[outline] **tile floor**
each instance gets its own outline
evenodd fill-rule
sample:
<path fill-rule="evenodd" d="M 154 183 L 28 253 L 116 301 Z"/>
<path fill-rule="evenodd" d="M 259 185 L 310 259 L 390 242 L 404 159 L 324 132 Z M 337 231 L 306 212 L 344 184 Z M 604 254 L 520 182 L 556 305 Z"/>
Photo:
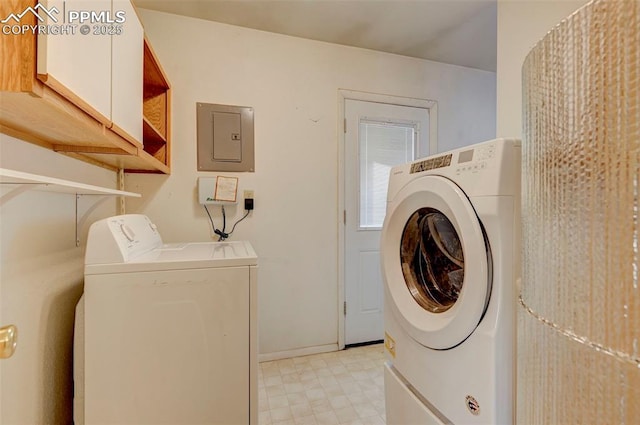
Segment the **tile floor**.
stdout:
<path fill-rule="evenodd" d="M 376 344 L 367 346 L 351 348 L 341 351 L 260 363 L 258 380 L 259 390 L 259 425 L 385 425 L 385 413 L 383 379 L 383 365 L 384 361 L 383 344 Z"/>

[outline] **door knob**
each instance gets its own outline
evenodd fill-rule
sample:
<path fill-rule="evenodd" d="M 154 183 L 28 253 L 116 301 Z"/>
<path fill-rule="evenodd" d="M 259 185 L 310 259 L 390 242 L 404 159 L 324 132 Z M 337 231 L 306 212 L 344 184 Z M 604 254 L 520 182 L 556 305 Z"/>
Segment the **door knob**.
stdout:
<path fill-rule="evenodd" d="M 0 359 L 10 358 L 14 353 L 17 345 L 17 327 L 13 325 L 9 325 L 4 327 L 0 328 Z"/>

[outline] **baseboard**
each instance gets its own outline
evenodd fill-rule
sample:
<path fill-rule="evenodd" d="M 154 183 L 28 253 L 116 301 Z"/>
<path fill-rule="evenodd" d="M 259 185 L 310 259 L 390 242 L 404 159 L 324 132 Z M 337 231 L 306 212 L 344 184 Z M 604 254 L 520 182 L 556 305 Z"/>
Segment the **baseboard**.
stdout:
<path fill-rule="evenodd" d="M 326 344 L 328 345 L 315 346 L 302 348 L 298 349 L 288 350 L 270 353 L 264 353 L 258 355 L 258 361 L 263 362 L 289 358 L 323 353 L 336 351 L 340 350 L 338 344 Z"/>

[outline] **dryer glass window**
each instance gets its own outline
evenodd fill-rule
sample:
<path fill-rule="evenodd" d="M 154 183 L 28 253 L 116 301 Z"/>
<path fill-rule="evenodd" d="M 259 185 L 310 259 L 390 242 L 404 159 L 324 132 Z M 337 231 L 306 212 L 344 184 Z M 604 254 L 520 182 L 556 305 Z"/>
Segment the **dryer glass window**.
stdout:
<path fill-rule="evenodd" d="M 439 313 L 449 310 L 457 300 L 463 285 L 464 277 L 464 258 L 462 246 L 459 236 L 450 220 L 441 212 L 432 208 L 421 208 L 412 214 L 403 231 L 400 251 L 403 275 L 408 289 L 420 306 L 433 313 Z"/>

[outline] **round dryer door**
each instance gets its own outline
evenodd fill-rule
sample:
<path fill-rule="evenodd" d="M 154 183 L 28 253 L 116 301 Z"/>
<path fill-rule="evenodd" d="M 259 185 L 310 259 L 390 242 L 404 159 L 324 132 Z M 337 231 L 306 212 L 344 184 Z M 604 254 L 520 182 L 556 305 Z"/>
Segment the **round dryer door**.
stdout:
<path fill-rule="evenodd" d="M 461 343 L 471 334 L 481 320 L 487 306 L 491 289 L 491 256 L 487 240 L 478 218 L 468 198 L 458 186 L 447 178 L 430 175 L 412 181 L 399 191 L 389 205 L 381 237 L 381 251 L 383 275 L 390 306 L 405 330 L 416 340 L 425 346 L 436 349 L 448 349 Z"/>

